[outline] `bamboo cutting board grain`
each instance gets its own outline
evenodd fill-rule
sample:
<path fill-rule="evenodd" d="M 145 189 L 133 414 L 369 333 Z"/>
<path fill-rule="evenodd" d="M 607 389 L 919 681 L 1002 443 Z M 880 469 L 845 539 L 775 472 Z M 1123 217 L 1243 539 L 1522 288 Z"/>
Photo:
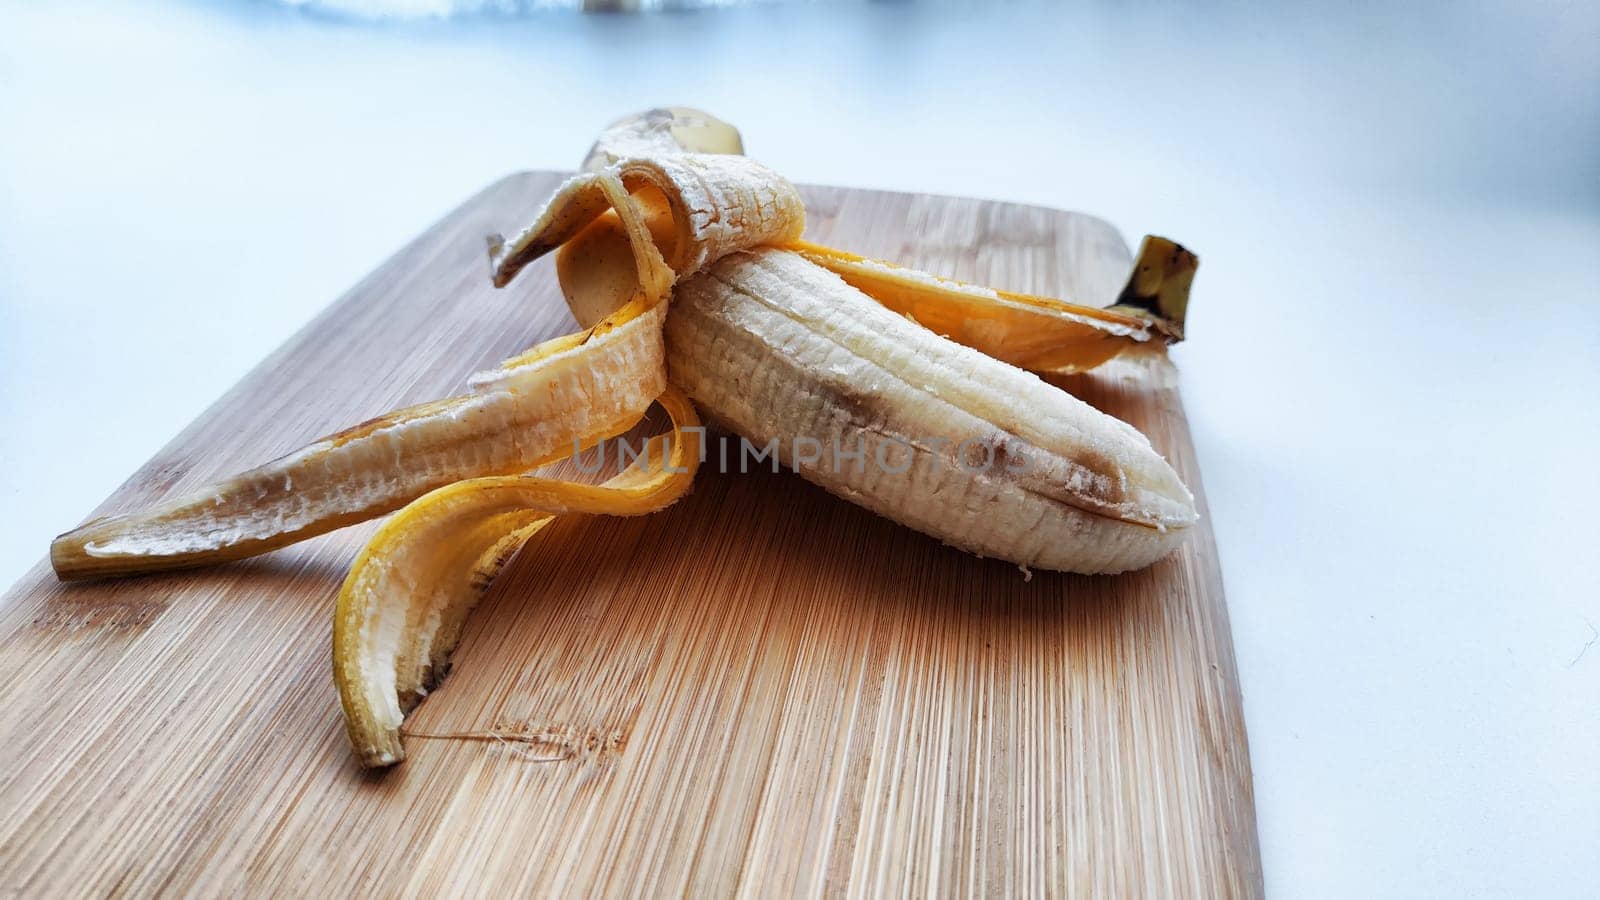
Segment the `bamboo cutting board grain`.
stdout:
<path fill-rule="evenodd" d="M 787 473 L 718 474 L 709 466 L 690 497 L 662 514 L 629 520 L 564 517 L 526 547 L 473 616 L 450 677 L 407 725 L 422 732 L 523 729 L 541 738 L 528 744 L 410 738 L 410 760 L 386 775 L 361 773 L 346 748 L 328 660 L 333 596 L 371 525 L 357 526 L 243 564 L 116 582 L 60 586 L 42 563 L 0 605 L 0 893 L 278 893 L 626 895 L 892 895 L 1259 896 L 1261 885 L 1247 748 L 1215 545 L 1205 522 L 1179 554 L 1141 573 L 1112 578 L 1033 573 L 967 556 L 845 503 Z M 546 262 L 500 292 L 488 287 L 483 236 L 522 224 L 559 182 L 557 173 L 525 173 L 494 184 L 405 248 L 267 359 L 112 496 L 99 512 L 125 510 L 234 472 L 394 406 L 459 392 L 466 376 L 541 339 L 573 329 Z M 1131 265 L 1127 246 L 1107 224 L 1077 214 L 973 200 L 810 187 L 810 238 L 986 284 L 1105 303 Z M 1199 474 L 1176 388 L 1096 375 L 1067 387 L 1147 432 L 1199 495 Z"/>

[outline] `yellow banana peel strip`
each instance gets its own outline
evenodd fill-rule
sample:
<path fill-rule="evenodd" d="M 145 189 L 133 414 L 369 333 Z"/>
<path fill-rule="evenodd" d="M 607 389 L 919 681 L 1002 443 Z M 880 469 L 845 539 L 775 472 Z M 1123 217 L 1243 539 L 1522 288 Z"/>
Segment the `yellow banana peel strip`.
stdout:
<path fill-rule="evenodd" d="M 137 512 L 97 519 L 56 538 L 51 547 L 52 566 L 61 579 L 119 576 L 222 562 L 252 556 L 391 511 L 428 491 L 463 478 L 520 472 L 569 456 L 576 445 L 588 445 L 631 428 L 665 387 L 661 333 L 665 310 L 640 306 L 628 308 L 579 339 L 561 338 L 531 350 L 515 373 L 465 395 L 401 409 L 325 438 L 267 464 Z"/>
<path fill-rule="evenodd" d="M 690 402 L 677 389 L 668 389 L 658 400 L 673 420 L 671 433 L 651 439 L 633 465 L 599 486 L 528 476 L 470 479 L 436 490 L 410 504 L 385 523 L 359 555 L 338 597 L 333 640 L 334 670 L 351 744 L 364 766 L 386 766 L 399 762 L 405 755 L 400 729 L 406 713 L 422 700 L 444 673 L 467 615 L 498 572 L 528 538 L 561 513 L 584 513 L 629 516 L 656 512 L 683 496 L 691 485 L 702 454 L 700 423 Z"/>
<path fill-rule="evenodd" d="M 1130 349 L 1181 339 L 1189 287 L 1198 259 L 1170 240 L 1146 236 L 1129 282 L 1115 307 L 1098 308 L 966 283 L 801 240 L 789 246 L 799 255 L 831 271 L 884 306 L 909 317 L 938 334 L 1021 368 L 1040 373 L 1066 374 L 1091 369 Z"/>

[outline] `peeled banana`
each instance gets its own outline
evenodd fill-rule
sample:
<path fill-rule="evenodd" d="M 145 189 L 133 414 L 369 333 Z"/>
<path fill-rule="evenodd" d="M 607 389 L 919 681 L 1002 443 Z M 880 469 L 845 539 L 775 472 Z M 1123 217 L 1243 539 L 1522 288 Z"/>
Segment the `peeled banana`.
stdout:
<path fill-rule="evenodd" d="M 729 256 L 678 286 L 667 321 L 669 381 L 685 390 L 712 420 L 762 446 L 775 445 L 780 459 L 806 478 L 868 509 L 972 552 L 1048 569 L 1101 573 L 1143 567 L 1169 551 L 1196 517 L 1192 498 L 1175 473 L 1137 430 L 1012 366 L 941 338 L 883 306 L 799 254 L 774 247 Z"/>
<path fill-rule="evenodd" d="M 55 539 L 51 559 L 60 578 L 117 575 L 245 557 L 404 506 L 363 548 L 340 592 L 334 626 L 334 670 L 352 746 L 363 765 L 385 766 L 404 759 L 403 720 L 445 671 L 465 617 L 504 562 L 556 515 L 570 511 L 632 516 L 660 509 L 685 493 L 705 456 L 697 411 L 835 494 L 962 549 L 1032 567 L 1105 574 L 1145 566 L 1175 548 L 1197 516 L 1191 493 L 1142 434 L 1038 378 L 1088 369 L 1117 355 L 1180 340 L 1196 257 L 1170 240 L 1147 238 L 1118 305 L 1102 309 L 966 284 L 801 241 L 805 210 L 794 185 L 743 155 L 737 130 L 703 112 L 670 107 L 620 121 L 598 139 L 581 173 L 562 185 L 533 223 L 511 238 L 489 239 L 494 283 L 504 286 L 532 261 L 553 251 L 562 291 L 584 331 L 546 342 L 475 377 L 467 395 L 393 412 L 244 474 L 141 512 L 97 520 Z M 673 430 L 646 442 L 642 458 L 604 485 L 587 485 L 518 474 L 629 430 L 653 401 L 667 409 Z"/>

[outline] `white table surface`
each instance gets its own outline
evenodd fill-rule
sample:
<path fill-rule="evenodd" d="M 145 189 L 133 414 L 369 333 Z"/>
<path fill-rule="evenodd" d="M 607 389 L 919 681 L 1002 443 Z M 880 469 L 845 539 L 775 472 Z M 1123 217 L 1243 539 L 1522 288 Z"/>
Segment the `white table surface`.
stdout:
<path fill-rule="evenodd" d="M 1250 736 L 1266 884 L 1277 897 L 1594 897 L 1600 887 L 1600 607 L 1600 556 L 1593 537 L 1600 438 L 1600 11 L 1592 4 L 1392 11 L 1377 3 L 1302 14 L 1246 3 L 1050 11 L 1008 4 L 985 11 L 885 5 L 764 9 L 637 17 L 530 16 L 519 20 L 397 26 L 334 21 L 256 5 L 0 3 L 0 574 L 8 582 L 247 369 L 400 244 L 492 178 L 518 168 L 573 166 L 607 119 L 649 105 L 690 102 L 742 127 L 750 152 L 797 180 L 993 197 L 1098 212 L 1134 238 L 1148 230 L 1180 238 L 1202 254 L 1188 341 L 1176 353 L 1222 556 Z"/>

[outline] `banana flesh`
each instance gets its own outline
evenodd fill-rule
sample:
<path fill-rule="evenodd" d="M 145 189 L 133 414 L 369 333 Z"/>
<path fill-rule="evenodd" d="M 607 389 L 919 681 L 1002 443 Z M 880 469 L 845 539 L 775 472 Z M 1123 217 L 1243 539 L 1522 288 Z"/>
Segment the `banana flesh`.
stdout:
<path fill-rule="evenodd" d="M 730 256 L 678 286 L 667 322 L 668 374 L 713 420 L 762 447 L 775 444 L 780 459 L 802 476 L 853 502 L 968 551 L 1049 569 L 1105 574 L 1141 567 L 1170 552 L 1196 517 L 1192 495 L 1139 431 L 1018 369 L 942 338 L 876 302 L 796 252 L 766 248 Z"/>

